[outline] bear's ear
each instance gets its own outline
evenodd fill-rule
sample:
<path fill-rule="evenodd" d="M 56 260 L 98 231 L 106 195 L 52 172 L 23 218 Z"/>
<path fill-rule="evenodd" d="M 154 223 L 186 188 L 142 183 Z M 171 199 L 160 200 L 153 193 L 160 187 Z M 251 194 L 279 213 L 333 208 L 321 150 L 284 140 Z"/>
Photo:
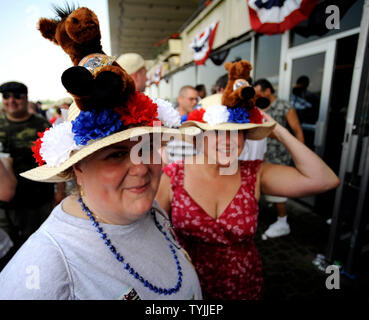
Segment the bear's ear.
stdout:
<path fill-rule="evenodd" d="M 93 82 L 94 84 L 94 78 L 92 74 L 85 68 L 81 66 L 74 66 L 64 71 L 61 78 L 63 85 L 68 92 L 74 95 L 81 96 L 86 96 L 91 95 L 94 89 Z"/>
<path fill-rule="evenodd" d="M 41 33 L 43 37 L 57 44 L 57 42 L 55 36 L 56 30 L 58 23 L 54 20 L 43 18 L 41 18 L 38 22 L 37 28 Z"/>
<path fill-rule="evenodd" d="M 231 65 L 231 62 L 226 62 L 225 65 L 224 64 L 226 70 L 228 71 Z"/>

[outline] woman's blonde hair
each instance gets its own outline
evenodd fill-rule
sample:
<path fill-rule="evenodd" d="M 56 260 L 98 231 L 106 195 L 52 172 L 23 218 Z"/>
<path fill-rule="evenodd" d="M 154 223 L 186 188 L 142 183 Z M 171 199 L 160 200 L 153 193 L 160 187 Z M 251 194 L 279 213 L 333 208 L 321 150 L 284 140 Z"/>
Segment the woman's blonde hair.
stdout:
<path fill-rule="evenodd" d="M 76 176 L 74 171 L 73 166 L 60 173 L 60 175 L 61 177 L 67 181 L 68 181 L 72 180 L 74 183 L 74 187 L 71 191 L 71 193 L 77 193 L 77 194 L 81 192 L 81 186 L 78 185 L 77 182 Z"/>

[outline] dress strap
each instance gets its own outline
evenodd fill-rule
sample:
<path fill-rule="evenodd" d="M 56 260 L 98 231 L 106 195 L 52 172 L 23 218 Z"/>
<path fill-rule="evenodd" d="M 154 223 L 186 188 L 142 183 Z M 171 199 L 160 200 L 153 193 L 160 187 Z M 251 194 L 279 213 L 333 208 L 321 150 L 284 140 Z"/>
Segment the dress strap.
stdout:
<path fill-rule="evenodd" d="M 171 178 L 171 186 L 173 191 L 177 188 L 183 186 L 184 165 L 183 160 L 181 160 L 173 162 L 162 169 L 162 170 L 167 176 Z"/>
<path fill-rule="evenodd" d="M 240 161 L 241 171 L 241 182 L 243 186 L 247 186 L 248 189 L 254 194 L 256 182 L 257 173 L 263 160 L 261 160 L 257 159 L 257 160 Z"/>

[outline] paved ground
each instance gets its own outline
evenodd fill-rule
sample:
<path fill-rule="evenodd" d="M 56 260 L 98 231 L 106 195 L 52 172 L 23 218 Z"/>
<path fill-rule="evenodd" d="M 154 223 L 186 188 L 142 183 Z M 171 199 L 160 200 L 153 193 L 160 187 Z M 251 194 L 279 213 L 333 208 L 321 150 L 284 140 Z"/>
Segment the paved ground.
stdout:
<path fill-rule="evenodd" d="M 291 228 L 291 235 L 274 239 L 262 240 L 261 235 L 276 218 L 276 214 L 273 207 L 269 207 L 263 200 L 260 204 L 259 224 L 255 242 L 263 261 L 263 265 L 265 284 L 264 298 L 268 300 L 315 299 L 334 299 L 363 298 L 369 300 L 369 264 L 363 265 L 363 273 L 359 280 L 353 281 L 344 276 L 340 276 L 340 290 L 328 290 L 325 284 L 328 274 L 318 269 L 312 262 L 319 253 L 324 254 L 329 232 L 329 226 L 323 218 L 311 212 L 311 210 L 294 201 L 289 200 L 287 204 L 288 218 Z"/>

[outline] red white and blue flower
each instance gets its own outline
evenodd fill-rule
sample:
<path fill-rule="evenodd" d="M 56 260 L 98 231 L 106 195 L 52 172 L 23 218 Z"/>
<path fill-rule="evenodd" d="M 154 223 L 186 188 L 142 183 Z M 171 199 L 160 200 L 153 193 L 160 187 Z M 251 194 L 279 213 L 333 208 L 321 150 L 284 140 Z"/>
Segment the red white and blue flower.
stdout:
<path fill-rule="evenodd" d="M 34 143 L 32 147 L 33 155 L 40 167 L 45 164 L 50 167 L 57 167 L 70 157 L 71 152 L 78 150 L 87 144 L 111 135 L 132 126 L 152 126 L 158 123 L 163 123 L 165 127 L 175 128 L 180 126 L 180 116 L 177 110 L 175 110 L 172 104 L 165 100 L 161 99 L 153 100 L 142 93 L 136 92 L 127 102 L 124 107 L 117 107 L 113 109 L 108 109 L 85 111 L 81 111 L 74 121 L 68 121 L 55 125 L 38 134 L 39 138 Z"/>
<path fill-rule="evenodd" d="M 196 109 L 189 114 L 186 120 L 181 122 L 189 121 L 191 120 L 209 124 L 213 126 L 224 123 L 252 123 L 259 124 L 263 123 L 263 117 L 258 108 L 257 107 L 249 108 L 242 108 L 238 107 L 234 108 L 229 108 L 223 105 L 214 105 L 206 108 L 206 110 L 202 108 Z"/>

